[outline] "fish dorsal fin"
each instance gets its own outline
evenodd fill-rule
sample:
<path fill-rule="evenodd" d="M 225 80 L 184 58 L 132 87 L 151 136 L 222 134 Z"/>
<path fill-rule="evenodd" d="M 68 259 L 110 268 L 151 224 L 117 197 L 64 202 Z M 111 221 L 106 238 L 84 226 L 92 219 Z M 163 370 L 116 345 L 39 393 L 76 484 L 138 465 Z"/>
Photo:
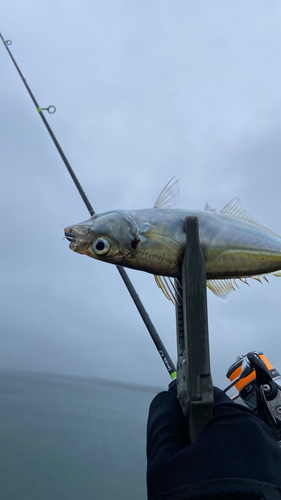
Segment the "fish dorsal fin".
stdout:
<path fill-rule="evenodd" d="M 161 192 L 157 199 L 155 203 L 154 208 L 173 208 L 179 206 L 179 193 L 178 180 L 172 183 L 174 176 L 166 185 Z"/>
<path fill-rule="evenodd" d="M 241 201 L 239 197 L 233 197 L 220 211 L 221 214 L 233 216 L 235 217 L 247 219 L 252 221 L 245 209 L 242 206 Z"/>
<path fill-rule="evenodd" d="M 177 291 L 175 286 L 171 278 L 164 277 L 156 275 L 154 275 L 155 280 L 157 285 L 162 291 L 167 298 L 175 305 L 178 305 L 177 295 Z"/>
<path fill-rule="evenodd" d="M 241 201 L 239 197 L 233 197 L 220 211 L 220 213 L 247 220 L 261 227 L 265 227 L 257 221 L 253 219 L 249 216 L 247 211 L 244 208 L 241 203 Z"/>
<path fill-rule="evenodd" d="M 217 209 L 211 208 L 208 202 L 206 202 L 204 209 L 205 211 L 216 212 Z"/>
<path fill-rule="evenodd" d="M 239 197 L 235 197 L 230 200 L 230 202 L 225 205 L 220 211 L 222 214 L 231 216 L 241 218 L 250 222 L 262 228 L 268 232 L 277 236 L 279 237 L 281 236 L 269 229 L 265 226 L 249 216 L 247 212 L 243 207 L 241 203 L 241 201 Z"/>

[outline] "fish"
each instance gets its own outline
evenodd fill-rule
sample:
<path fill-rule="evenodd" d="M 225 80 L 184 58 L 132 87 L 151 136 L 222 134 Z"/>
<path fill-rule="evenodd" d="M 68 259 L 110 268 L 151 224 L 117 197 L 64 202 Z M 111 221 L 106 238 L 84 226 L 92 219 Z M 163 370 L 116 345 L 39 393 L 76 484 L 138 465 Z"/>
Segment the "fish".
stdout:
<path fill-rule="evenodd" d="M 153 274 L 158 285 L 169 300 L 176 304 L 176 288 L 172 279 L 180 277 L 183 252 L 187 243 L 184 223 L 186 216 L 194 216 L 198 218 L 199 240 L 205 261 L 206 285 L 213 293 L 224 300 L 231 290 L 238 288 L 237 279 L 249 285 L 247 278 L 252 278 L 261 282 L 261 278 L 267 281 L 267 274 L 281 276 L 281 236 L 251 218 L 243 207 L 239 198 L 235 197 L 218 212 L 206 202 L 204 210 L 189 210 L 177 208 L 179 201 L 178 181 L 171 179 L 161 192 L 153 208 L 132 210 L 124 209 L 114 210 L 94 215 L 88 220 L 65 228 L 65 238 L 70 241 L 69 248 L 73 251 L 101 261 Z"/>

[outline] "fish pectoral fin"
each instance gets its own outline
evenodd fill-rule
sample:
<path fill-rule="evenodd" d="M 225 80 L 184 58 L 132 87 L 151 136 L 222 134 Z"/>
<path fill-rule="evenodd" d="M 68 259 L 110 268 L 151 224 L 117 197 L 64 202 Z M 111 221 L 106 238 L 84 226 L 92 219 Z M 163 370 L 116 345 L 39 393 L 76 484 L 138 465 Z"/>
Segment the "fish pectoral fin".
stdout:
<path fill-rule="evenodd" d="M 168 300 L 172 301 L 173 305 L 178 305 L 178 298 L 177 300 L 178 293 L 174 283 L 173 282 L 171 278 L 164 277 L 156 275 L 154 275 L 155 280 L 157 285 L 162 291 Z"/>
<path fill-rule="evenodd" d="M 225 301 L 226 300 L 229 293 L 234 290 L 235 292 L 235 288 L 234 285 L 238 286 L 237 285 L 234 279 L 228 279 L 224 280 L 207 280 L 206 284 L 209 289 L 216 295 Z"/>
<path fill-rule="evenodd" d="M 173 208 L 179 206 L 179 193 L 178 180 L 174 182 L 171 184 L 172 180 L 173 182 L 174 176 L 166 185 L 161 192 L 157 199 L 155 203 L 154 208 Z"/>
<path fill-rule="evenodd" d="M 148 237 L 153 240 L 157 241 L 157 242 L 171 250 L 178 252 L 180 249 L 180 244 L 175 240 L 167 236 L 161 235 L 163 234 L 156 233 L 152 231 L 145 232 L 145 236 Z"/>

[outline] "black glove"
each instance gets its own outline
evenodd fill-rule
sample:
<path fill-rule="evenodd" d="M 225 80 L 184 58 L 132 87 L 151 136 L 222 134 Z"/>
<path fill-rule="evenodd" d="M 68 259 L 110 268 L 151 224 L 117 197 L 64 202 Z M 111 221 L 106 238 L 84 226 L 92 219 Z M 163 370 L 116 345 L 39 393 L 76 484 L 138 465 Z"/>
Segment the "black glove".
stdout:
<path fill-rule="evenodd" d="M 220 389 L 214 388 L 214 409 L 213 416 L 204 432 L 193 444 L 189 444 L 186 427 L 186 421 L 182 414 L 176 394 L 172 390 L 158 394 L 151 403 L 148 420 L 147 433 L 147 475 L 148 499 L 156 499 L 217 498 L 238 500 L 240 498 L 281 498 L 281 452 L 275 432 L 264 423 L 249 409 L 231 401 L 229 397 Z M 259 492 L 263 495 L 268 487 L 279 496 L 245 496 L 247 492 L 251 494 Z M 225 496 L 212 496 L 220 493 Z M 203 493 L 208 496 L 200 497 Z M 234 497 L 230 496 L 232 490 Z M 243 492 L 241 497 L 239 492 Z"/>

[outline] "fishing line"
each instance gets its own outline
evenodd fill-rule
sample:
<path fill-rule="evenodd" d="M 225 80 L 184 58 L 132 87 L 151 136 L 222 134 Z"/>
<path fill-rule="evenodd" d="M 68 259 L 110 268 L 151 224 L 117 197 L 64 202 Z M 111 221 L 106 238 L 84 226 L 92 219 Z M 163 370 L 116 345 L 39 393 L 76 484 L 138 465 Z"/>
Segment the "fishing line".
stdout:
<path fill-rule="evenodd" d="M 91 216 L 95 215 L 95 212 L 74 172 L 44 115 L 42 111 L 46 111 L 50 114 L 53 114 L 56 110 L 55 106 L 52 105 L 46 108 L 41 108 L 35 98 L 31 90 L 21 72 L 9 48 L 12 43 L 10 39 L 5 41 L 1 33 L 0 36 L 17 70 L 33 102 L 51 137 L 65 165 L 77 188 Z M 167 351 L 154 326 L 126 272 L 124 268 L 117 265 L 117 269 L 127 288 L 132 298 L 155 345 L 172 379 L 176 378 L 176 369 Z"/>

